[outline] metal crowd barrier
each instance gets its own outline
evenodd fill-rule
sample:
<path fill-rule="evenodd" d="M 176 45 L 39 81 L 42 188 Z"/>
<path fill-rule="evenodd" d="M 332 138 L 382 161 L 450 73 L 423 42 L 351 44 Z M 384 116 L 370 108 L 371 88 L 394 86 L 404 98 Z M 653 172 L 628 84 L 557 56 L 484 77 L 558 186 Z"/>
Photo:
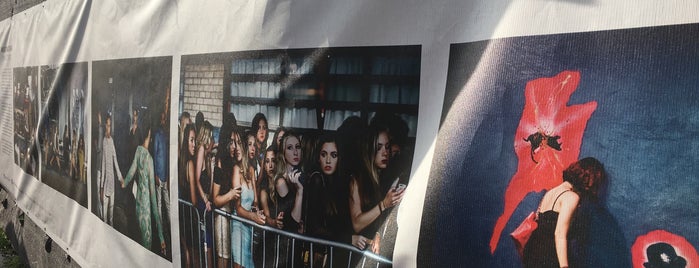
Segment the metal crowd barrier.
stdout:
<path fill-rule="evenodd" d="M 192 227 L 184 229 L 189 230 L 189 234 L 184 234 L 190 237 L 193 244 L 188 246 L 192 248 L 192 254 L 198 254 L 198 256 L 191 256 L 191 262 L 196 257 L 199 259 L 198 263 L 204 263 L 204 267 L 208 267 L 207 262 L 211 260 L 206 260 L 205 250 L 207 249 L 202 245 L 205 243 L 202 238 L 206 236 L 201 235 L 205 232 L 206 217 L 200 216 L 196 207 L 194 207 L 192 203 L 184 200 L 179 199 L 179 209 L 180 217 L 182 217 L 186 220 L 182 221 L 184 224 L 188 224 Z M 191 267 L 194 267 L 193 262 Z M 180 226 L 182 229 L 184 226 Z M 184 239 L 182 236 L 180 239 Z M 181 249 L 183 252 L 185 249 Z M 180 255 L 184 257 L 184 254 Z"/>
<path fill-rule="evenodd" d="M 343 250 L 348 252 L 347 261 L 347 268 L 351 267 L 353 255 L 360 259 L 356 264 L 360 267 L 365 267 L 369 261 L 375 263 L 377 268 L 380 264 L 392 266 L 392 261 L 385 258 L 368 250 L 360 250 L 352 245 L 306 236 L 277 229 L 272 227 L 260 225 L 254 222 L 249 220 L 215 208 L 212 219 L 208 219 L 200 216 L 196 208 L 193 207 L 191 203 L 180 199 L 179 201 L 180 205 L 188 206 L 190 214 L 194 210 L 200 227 L 196 229 L 201 231 L 196 237 L 192 236 L 192 241 L 201 241 L 196 244 L 200 247 L 198 250 L 200 259 L 206 259 L 201 253 L 207 249 L 201 249 L 203 244 L 201 238 L 204 231 L 205 222 L 199 219 L 209 220 L 213 220 L 214 215 L 218 214 L 227 217 L 231 222 L 238 221 L 251 226 L 251 238 L 257 230 L 262 230 L 262 248 L 258 253 L 262 253 L 262 267 L 268 267 L 267 262 L 267 241 L 266 236 L 270 233 L 277 236 L 275 245 L 271 245 L 275 253 L 273 267 L 278 267 L 280 262 L 281 249 L 280 245 L 282 238 L 291 242 L 291 250 L 287 253 L 291 255 L 291 262 L 288 264 L 292 266 L 296 263 L 297 254 L 296 247 L 297 243 L 307 243 L 310 251 L 309 260 L 309 267 L 316 267 L 314 255 L 314 248 L 327 249 L 328 267 L 333 267 L 333 259 L 336 250 Z M 251 250 L 253 250 L 253 259 L 255 259 L 254 253 L 256 253 L 254 247 L 255 239 L 251 239 Z M 212 246 L 214 253 L 214 259 L 216 259 L 215 241 Z M 232 255 L 229 260 L 229 267 L 233 265 Z M 206 264 L 207 260 L 200 262 Z M 181 208 L 180 212 L 182 215 L 183 211 Z"/>

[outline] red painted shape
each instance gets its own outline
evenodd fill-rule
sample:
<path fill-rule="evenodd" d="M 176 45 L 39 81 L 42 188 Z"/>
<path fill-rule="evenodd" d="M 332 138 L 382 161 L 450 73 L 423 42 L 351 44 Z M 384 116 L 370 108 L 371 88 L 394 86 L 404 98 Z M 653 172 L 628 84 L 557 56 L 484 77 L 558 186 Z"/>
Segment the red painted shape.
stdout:
<path fill-rule="evenodd" d="M 580 74 L 576 71 L 564 71 L 553 77 L 536 79 L 527 83 L 525 91 L 525 103 L 522 116 L 514 140 L 514 146 L 518 161 L 518 167 L 505 192 L 505 206 L 503 214 L 497 220 L 490 242 L 491 255 L 496 250 L 502 231 L 516 208 L 528 193 L 551 189 L 562 182 L 562 171 L 572 163 L 578 160 L 583 134 L 589 119 L 598 105 L 595 101 L 582 104 L 567 106 L 568 100 L 579 84 Z M 535 132 L 540 132 L 550 137 L 560 136 L 561 150 L 559 151 L 545 145 L 540 146 L 534 153 L 535 163 L 531 158 L 531 143 L 523 140 Z"/>
<path fill-rule="evenodd" d="M 687 262 L 686 267 L 699 267 L 699 255 L 694 247 L 683 237 L 664 230 L 654 230 L 644 235 L 638 236 L 631 248 L 633 268 L 644 268 L 643 263 L 647 262 L 646 249 L 651 245 L 660 242 L 664 242 L 673 246 L 678 256 L 684 257 Z"/>

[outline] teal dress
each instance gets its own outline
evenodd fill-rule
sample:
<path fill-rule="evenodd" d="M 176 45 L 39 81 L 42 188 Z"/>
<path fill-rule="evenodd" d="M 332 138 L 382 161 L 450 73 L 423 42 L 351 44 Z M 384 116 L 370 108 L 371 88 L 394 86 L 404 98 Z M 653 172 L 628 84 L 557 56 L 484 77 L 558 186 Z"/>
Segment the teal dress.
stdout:
<path fill-rule="evenodd" d="M 250 225 L 234 220 L 233 220 L 231 225 L 232 237 L 232 246 L 231 248 L 234 262 L 246 268 L 254 268 L 254 264 L 252 258 L 252 252 L 251 248 L 252 240 L 252 228 Z M 243 184 L 241 191 L 241 198 L 240 196 L 241 207 L 246 210 L 250 211 L 254 201 L 254 191 L 245 184 Z"/>
<path fill-rule="evenodd" d="M 158 209 L 155 190 L 153 160 L 147 149 L 142 146 L 138 146 L 131 166 L 125 179 L 124 185 L 127 185 L 133 178 L 135 173 L 138 171 L 136 206 L 136 212 L 141 233 L 141 244 L 146 248 L 151 249 L 152 239 L 151 216 L 155 219 L 158 231 L 158 235 L 160 242 L 164 242 L 162 220 Z"/>

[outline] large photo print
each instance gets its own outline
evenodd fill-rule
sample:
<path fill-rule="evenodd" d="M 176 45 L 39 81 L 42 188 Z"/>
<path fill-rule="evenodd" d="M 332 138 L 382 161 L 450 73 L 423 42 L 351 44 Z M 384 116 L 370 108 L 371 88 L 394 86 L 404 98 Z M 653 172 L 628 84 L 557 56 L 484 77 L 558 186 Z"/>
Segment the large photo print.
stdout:
<path fill-rule="evenodd" d="M 14 109 L 13 113 L 14 121 L 14 162 L 18 165 L 28 174 L 34 176 L 38 176 L 38 153 L 35 142 L 35 134 L 38 123 L 39 113 L 39 100 L 38 89 L 39 85 L 38 71 L 38 67 L 19 67 L 13 69 L 13 101 Z"/>
<path fill-rule="evenodd" d="M 158 57 L 100 61 L 93 62 L 91 129 L 92 134 L 91 171 L 91 184 L 92 212 L 100 217 L 104 222 L 151 251 L 171 261 L 169 187 L 170 183 L 169 170 L 169 109 L 172 62 L 171 57 Z"/>
<path fill-rule="evenodd" d="M 696 249 L 699 244 L 699 196 L 698 155 L 699 105 L 699 39 L 693 34 L 699 30 L 699 24 L 595 32 L 519 37 L 451 45 L 444 107 L 428 189 L 421 229 L 418 262 L 439 267 L 471 266 L 481 267 L 698 267 L 699 259 Z M 523 228 L 533 221 L 535 228 Z"/>
<path fill-rule="evenodd" d="M 419 46 L 269 50 L 183 56 L 179 100 L 179 206 L 182 265 L 198 267 L 208 264 L 243 267 L 344 267 L 362 264 L 390 266 L 397 228 L 395 215 L 409 181 L 417 124 L 421 51 Z"/>
<path fill-rule="evenodd" d="M 87 96 L 88 64 L 84 62 L 40 67 L 41 81 L 41 92 L 43 107 L 41 124 L 39 128 L 39 146 L 41 150 L 41 181 L 56 190 L 76 201 L 83 207 L 87 207 L 87 163 L 85 142 L 87 125 L 85 113 L 85 108 Z"/>

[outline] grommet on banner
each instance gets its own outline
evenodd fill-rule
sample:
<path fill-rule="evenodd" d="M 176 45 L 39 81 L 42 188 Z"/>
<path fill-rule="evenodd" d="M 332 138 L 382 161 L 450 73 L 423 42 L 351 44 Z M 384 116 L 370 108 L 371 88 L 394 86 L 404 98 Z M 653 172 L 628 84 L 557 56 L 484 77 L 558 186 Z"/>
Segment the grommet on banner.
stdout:
<path fill-rule="evenodd" d="M 47 253 L 51 253 L 52 247 L 52 238 L 47 235 L 47 239 L 45 243 L 45 249 Z"/>

